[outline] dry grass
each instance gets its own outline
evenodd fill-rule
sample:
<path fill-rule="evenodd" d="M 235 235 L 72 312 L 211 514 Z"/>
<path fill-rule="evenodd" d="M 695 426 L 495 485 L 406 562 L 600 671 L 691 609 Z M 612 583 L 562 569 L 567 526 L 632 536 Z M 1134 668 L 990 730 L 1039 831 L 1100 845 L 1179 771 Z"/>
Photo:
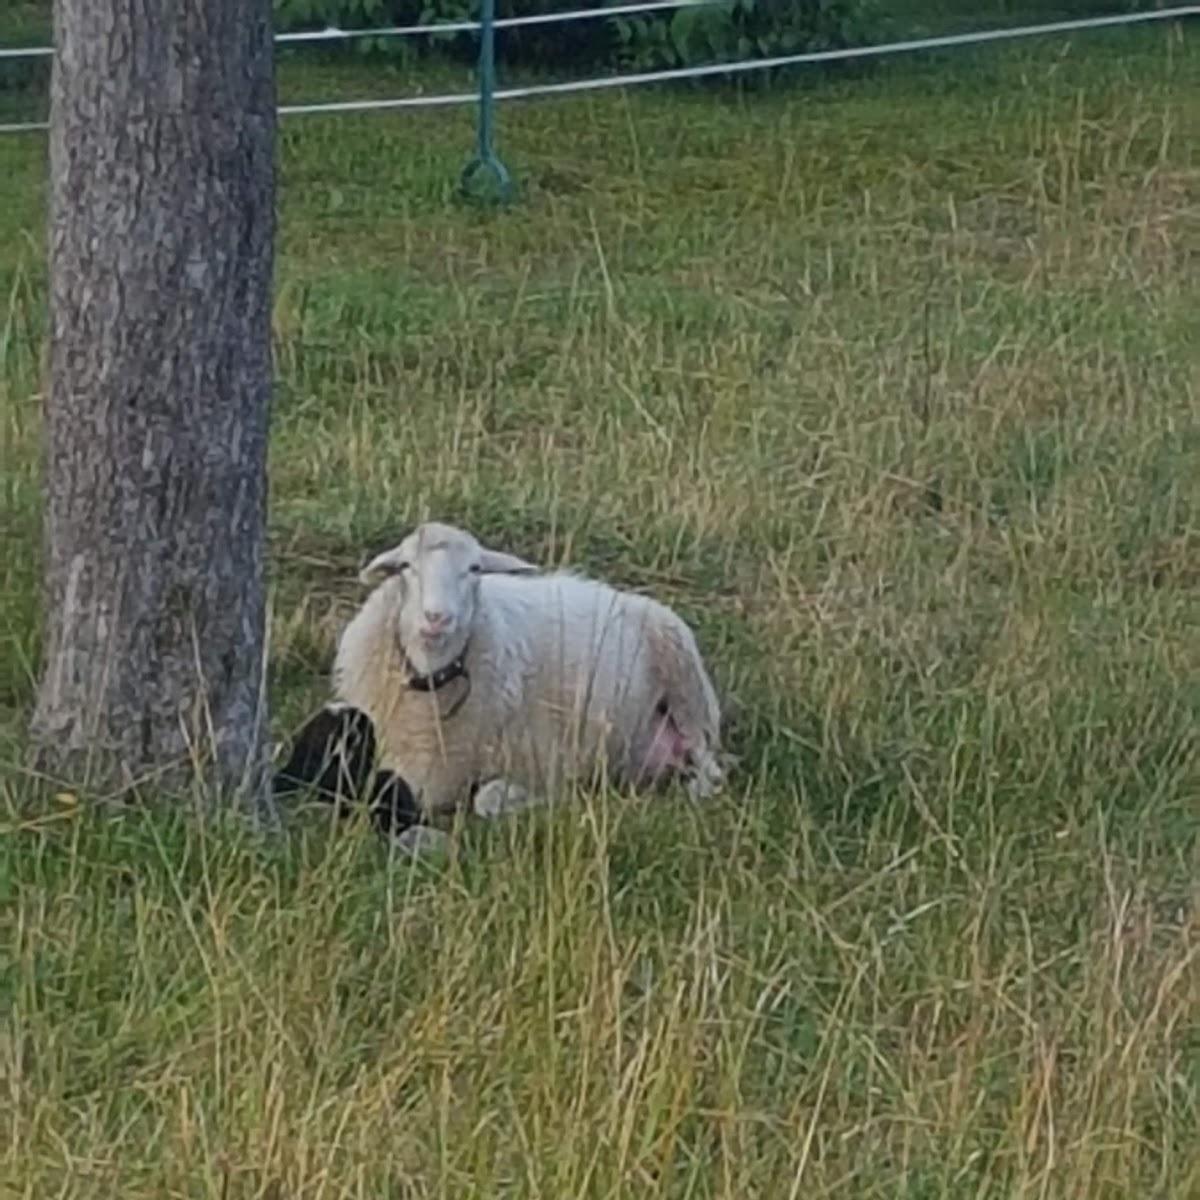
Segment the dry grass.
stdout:
<path fill-rule="evenodd" d="M 37 651 L 36 396 L 43 318 L 41 147 L 0 140 L 5 189 L 0 381 L 5 448 L 0 677 L 5 759 L 0 924 L 12 952 L 0 978 L 1 1168 L 15 1196 L 375 1197 L 1089 1197 L 1183 1200 L 1200 1194 L 1200 923 L 1197 882 L 1200 561 L 1196 327 L 1200 194 L 1194 134 L 1200 71 L 1191 45 L 1162 31 L 1071 46 L 1034 46 L 789 93 L 607 96 L 504 110 L 503 147 L 527 189 L 521 207 L 488 219 L 448 199 L 470 135 L 462 114 L 301 120 L 284 126 L 273 481 L 274 697 L 281 731 L 318 700 L 358 564 L 423 515 L 442 515 L 522 554 L 570 563 L 665 595 L 694 621 L 722 688 L 737 701 L 741 772 L 729 797 L 706 808 L 603 796 L 463 834 L 455 859 L 439 870 L 390 866 L 369 836 L 301 817 L 269 845 L 170 807 L 119 817 L 45 797 L 15 769 Z M 329 65 L 284 77 L 307 95 L 367 85 Z"/>

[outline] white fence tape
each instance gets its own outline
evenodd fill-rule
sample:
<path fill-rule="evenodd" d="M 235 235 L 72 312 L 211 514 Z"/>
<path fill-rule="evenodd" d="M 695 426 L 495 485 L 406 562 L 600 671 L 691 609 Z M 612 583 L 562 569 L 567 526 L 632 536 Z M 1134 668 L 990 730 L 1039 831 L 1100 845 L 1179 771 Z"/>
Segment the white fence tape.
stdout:
<path fill-rule="evenodd" d="M 1173 8 L 905 40 L 890 43 L 788 55 L 570 81 L 496 89 L 495 100 L 510 100 L 567 94 L 800 65 L 868 58 L 1013 40 L 1033 37 L 1200 16 L 1200 4 Z M 469 104 L 478 102 L 477 92 L 407 96 L 402 98 L 281 105 L 277 111 L 282 115 L 357 112 Z M 680 7 L 676 2 L 652 2 L 570 13 L 539 15 L 537 19 L 565 19 L 612 15 L 618 12 L 651 11 L 658 8 Z M 393 32 L 442 32 L 458 28 L 454 25 L 395 27 L 391 30 L 324 31 L 330 36 L 363 36 Z M 48 129 L 46 121 L 0 125 L 0 134 Z M 320 40 L 315 35 L 280 35 L 279 40 Z M 496 20 L 497 26 L 519 22 L 532 23 L 528 17 Z M 475 23 L 462 23 L 463 32 L 480 27 Z M 47 48 L 16 53 L 53 53 Z"/>
<path fill-rule="evenodd" d="M 703 7 L 718 4 L 722 0 L 645 0 L 645 2 L 616 4 L 608 7 L 542 13 L 513 17 L 499 17 L 492 23 L 497 29 L 582 20 L 690 7 Z M 282 43 L 339 40 L 362 37 L 407 36 L 478 31 L 481 27 L 480 22 L 464 21 L 423 25 L 344 30 L 332 26 L 320 31 L 304 31 L 277 35 L 276 41 Z"/>

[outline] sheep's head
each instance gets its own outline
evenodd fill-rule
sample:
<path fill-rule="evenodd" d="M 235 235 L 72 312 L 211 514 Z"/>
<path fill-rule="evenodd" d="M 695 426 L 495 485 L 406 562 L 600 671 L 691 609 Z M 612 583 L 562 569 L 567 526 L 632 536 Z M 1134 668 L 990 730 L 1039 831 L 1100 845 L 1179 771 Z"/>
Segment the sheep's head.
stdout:
<path fill-rule="evenodd" d="M 492 573 L 535 573 L 538 568 L 514 556 L 485 548 L 470 534 L 452 526 L 432 522 L 419 525 L 398 546 L 375 557 L 359 575 L 363 583 L 373 586 L 390 580 L 398 593 L 397 618 L 400 641 L 410 656 L 425 660 L 431 670 L 453 659 L 462 651 L 476 614 L 481 575 Z"/>

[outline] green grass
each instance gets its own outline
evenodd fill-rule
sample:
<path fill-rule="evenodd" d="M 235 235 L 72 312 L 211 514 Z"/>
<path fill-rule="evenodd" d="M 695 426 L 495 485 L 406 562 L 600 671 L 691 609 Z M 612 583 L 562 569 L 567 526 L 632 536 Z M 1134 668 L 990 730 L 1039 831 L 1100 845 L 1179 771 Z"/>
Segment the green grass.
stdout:
<path fill-rule="evenodd" d="M 1153 30 L 938 59 L 754 97 L 718 90 L 595 96 L 504 108 L 501 148 L 524 187 L 520 206 L 489 218 L 451 197 L 472 134 L 467 112 L 295 119 L 282 126 L 272 513 L 272 703 L 281 734 L 325 695 L 334 638 L 358 597 L 356 567 L 424 515 L 451 519 L 516 552 L 653 589 L 692 619 L 723 693 L 736 702 L 739 773 L 718 803 L 594 797 L 464 834 L 445 869 L 391 866 L 367 833 L 297 816 L 281 838 L 263 842 L 168 803 L 125 815 L 47 795 L 18 768 L 38 646 L 38 388 L 44 326 L 43 142 L 0 138 L 0 378 L 4 551 L 0 559 L 0 932 L 1 1179 L 20 1197 L 590 1197 L 1119 1198 L 1187 1200 L 1200 1194 L 1200 859 L 1200 492 L 1197 372 L 1200 62 L 1191 41 Z M 285 64 L 288 95 L 397 91 L 414 81 Z"/>

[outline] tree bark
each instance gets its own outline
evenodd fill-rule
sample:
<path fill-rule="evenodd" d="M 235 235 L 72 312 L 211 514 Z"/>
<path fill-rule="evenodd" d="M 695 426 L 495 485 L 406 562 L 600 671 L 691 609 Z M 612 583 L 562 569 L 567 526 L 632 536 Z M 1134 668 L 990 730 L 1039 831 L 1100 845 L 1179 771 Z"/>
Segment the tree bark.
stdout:
<path fill-rule="evenodd" d="M 267 717 L 264 690 L 266 457 L 271 385 L 270 312 L 273 264 L 275 112 L 271 0 L 54 0 L 57 56 L 52 77 L 50 153 L 50 365 L 45 412 L 45 620 L 43 666 L 31 731 L 41 765 L 61 778 L 117 789 L 148 780 L 173 786 L 199 769 L 209 781 L 264 795 Z"/>

